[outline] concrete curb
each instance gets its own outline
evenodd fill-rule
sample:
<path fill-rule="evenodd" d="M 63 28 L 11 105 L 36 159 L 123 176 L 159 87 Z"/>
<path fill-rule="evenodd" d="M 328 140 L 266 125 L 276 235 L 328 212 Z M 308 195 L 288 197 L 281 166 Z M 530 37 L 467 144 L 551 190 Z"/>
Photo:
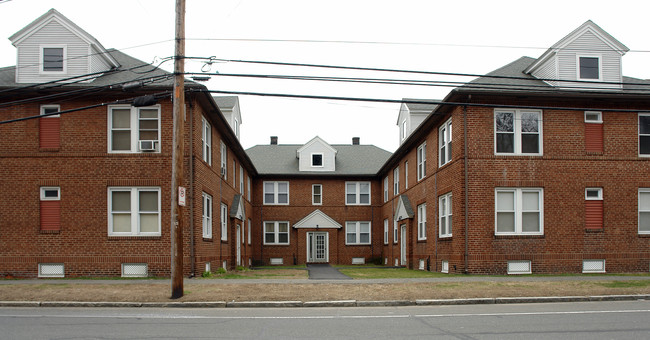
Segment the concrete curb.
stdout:
<path fill-rule="evenodd" d="M 65 301 L 0 301 L 0 307 L 114 307 L 175 308 L 285 308 L 308 307 L 364 307 L 417 306 L 454 305 L 499 304 L 544 303 L 572 302 L 619 301 L 650 300 L 650 293 L 640 295 L 619 295 L 585 296 L 534 297 L 510 297 L 455 299 L 422 299 L 413 301 L 407 300 L 366 301 L 346 300 L 322 301 L 237 301 L 225 302 L 221 301 L 207 302 L 89 302 Z"/>

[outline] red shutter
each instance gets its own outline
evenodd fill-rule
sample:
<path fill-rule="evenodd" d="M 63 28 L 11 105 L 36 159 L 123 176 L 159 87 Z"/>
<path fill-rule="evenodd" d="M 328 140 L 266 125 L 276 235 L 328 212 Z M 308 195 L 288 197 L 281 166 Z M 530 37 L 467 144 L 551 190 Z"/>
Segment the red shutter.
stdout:
<path fill-rule="evenodd" d="M 589 229 L 599 229 L 603 228 L 603 200 L 586 200 L 585 221 L 585 227 Z"/>
<path fill-rule="evenodd" d="M 585 123 L 585 144 L 586 152 L 603 153 L 603 124 L 589 123 Z"/>
<path fill-rule="evenodd" d="M 60 144 L 60 117 L 51 117 L 47 118 L 40 118 L 39 128 L 40 146 L 42 148 L 59 148 Z"/>
<path fill-rule="evenodd" d="M 56 230 L 60 230 L 60 201 L 40 201 L 40 208 L 41 230 L 49 230 L 47 231 Z"/>

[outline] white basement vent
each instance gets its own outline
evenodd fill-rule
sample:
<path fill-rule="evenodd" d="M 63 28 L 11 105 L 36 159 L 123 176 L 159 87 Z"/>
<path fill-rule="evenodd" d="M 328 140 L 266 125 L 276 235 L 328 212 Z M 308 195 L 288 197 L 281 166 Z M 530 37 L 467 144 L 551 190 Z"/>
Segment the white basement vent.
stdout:
<path fill-rule="evenodd" d="M 518 260 L 514 261 L 508 261 L 507 266 L 507 273 L 510 274 L 531 274 L 532 272 L 531 265 L 531 261 L 527 260 Z"/>
<path fill-rule="evenodd" d="M 395 259 L 394 264 L 395 267 L 399 266 L 399 261 L 396 257 Z"/>
<path fill-rule="evenodd" d="M 441 272 L 444 273 L 449 273 L 449 262 L 447 260 L 443 260 L 441 264 Z"/>
<path fill-rule="evenodd" d="M 352 258 L 352 264 L 365 264 L 365 258 L 363 257 L 356 257 Z"/>
<path fill-rule="evenodd" d="M 205 265 L 205 272 L 211 272 L 211 262 L 206 262 Z"/>
<path fill-rule="evenodd" d="M 122 277 L 148 277 L 148 265 L 145 263 L 122 263 Z"/>
<path fill-rule="evenodd" d="M 270 264 L 273 265 L 283 265 L 283 258 L 270 258 Z"/>
<path fill-rule="evenodd" d="M 60 278 L 64 277 L 65 272 L 63 263 L 43 263 L 38 265 L 38 277 L 49 278 Z"/>
<path fill-rule="evenodd" d="M 425 270 L 425 261 L 422 259 L 420 259 L 419 262 L 419 270 Z"/>
<path fill-rule="evenodd" d="M 583 268 L 582 272 L 585 273 L 605 273 L 605 260 L 583 260 Z"/>

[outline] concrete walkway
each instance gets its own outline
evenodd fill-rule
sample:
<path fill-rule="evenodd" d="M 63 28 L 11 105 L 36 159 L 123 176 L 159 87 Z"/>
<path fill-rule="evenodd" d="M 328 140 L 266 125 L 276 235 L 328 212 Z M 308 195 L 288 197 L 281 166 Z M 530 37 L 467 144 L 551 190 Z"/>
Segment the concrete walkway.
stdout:
<path fill-rule="evenodd" d="M 332 267 L 328 264 L 308 264 L 307 268 L 309 272 L 309 280 L 352 280 L 352 278 L 348 276 L 343 274 L 336 268 Z"/>

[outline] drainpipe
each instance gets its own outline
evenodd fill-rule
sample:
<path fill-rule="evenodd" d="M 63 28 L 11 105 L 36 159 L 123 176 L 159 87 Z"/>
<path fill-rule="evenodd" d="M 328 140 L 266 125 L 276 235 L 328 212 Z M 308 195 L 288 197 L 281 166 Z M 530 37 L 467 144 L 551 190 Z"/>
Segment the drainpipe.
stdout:
<path fill-rule="evenodd" d="M 434 220 L 434 229 L 435 233 L 434 242 L 434 249 L 435 251 L 434 256 L 435 264 L 434 266 L 435 268 L 436 273 L 437 271 L 438 251 L 437 246 L 437 242 L 439 234 L 438 229 L 439 228 L 438 223 L 438 206 L 437 201 L 435 205 L 434 203 L 434 216 L 436 217 Z M 437 170 L 434 174 L 434 194 L 437 198 Z"/>
<path fill-rule="evenodd" d="M 464 225 L 465 231 L 465 240 L 464 263 L 464 273 L 468 275 L 468 233 L 469 203 L 468 194 L 469 196 L 468 179 L 468 156 L 467 133 L 467 106 L 463 106 L 463 115 L 464 153 L 464 181 L 465 189 L 464 196 L 465 206 L 464 213 L 465 221 Z M 471 95 L 469 95 L 468 102 L 471 100 Z"/>
<path fill-rule="evenodd" d="M 189 137 L 190 148 L 189 175 L 189 202 L 190 224 L 190 264 L 191 268 L 190 273 L 190 277 L 194 277 L 196 275 L 195 270 L 195 251 L 194 228 L 195 228 L 194 221 L 194 171 L 193 167 L 194 161 L 193 136 L 193 129 L 194 125 L 193 118 L 193 100 L 189 100 L 190 111 L 189 109 L 190 115 L 189 119 L 190 121 L 189 128 L 190 126 Z"/>

